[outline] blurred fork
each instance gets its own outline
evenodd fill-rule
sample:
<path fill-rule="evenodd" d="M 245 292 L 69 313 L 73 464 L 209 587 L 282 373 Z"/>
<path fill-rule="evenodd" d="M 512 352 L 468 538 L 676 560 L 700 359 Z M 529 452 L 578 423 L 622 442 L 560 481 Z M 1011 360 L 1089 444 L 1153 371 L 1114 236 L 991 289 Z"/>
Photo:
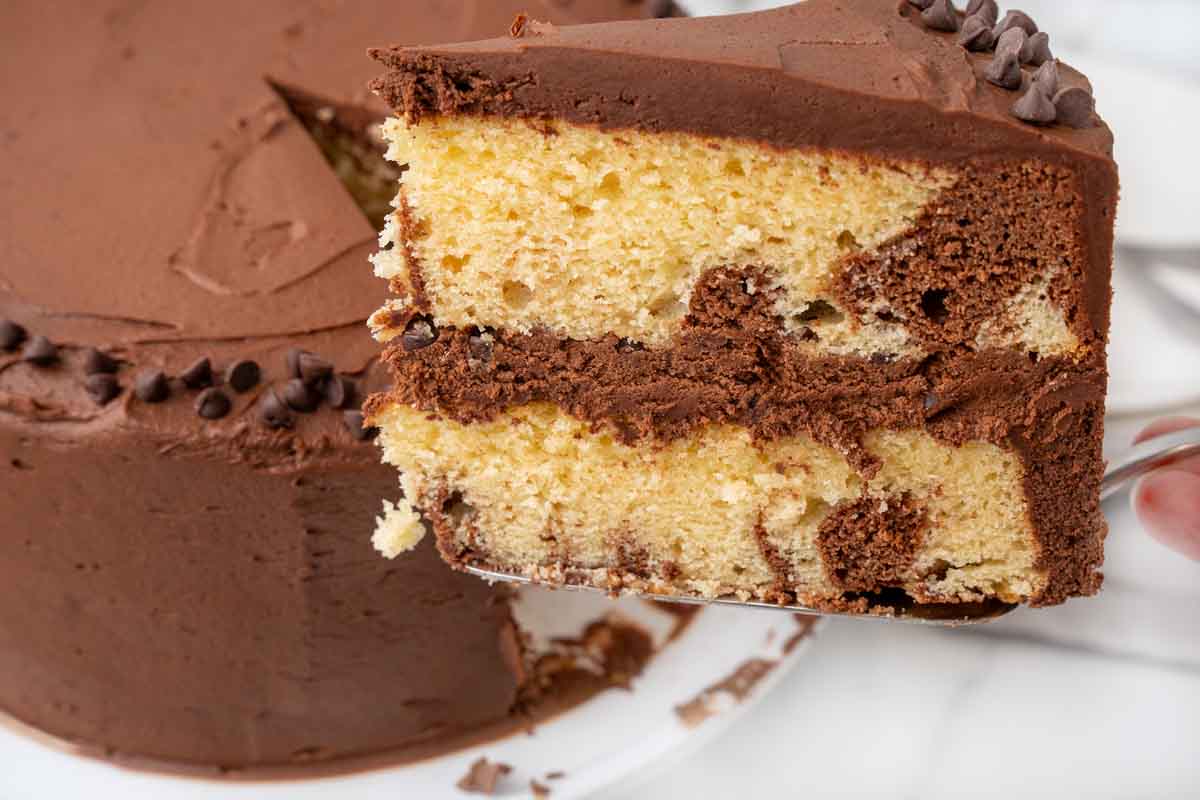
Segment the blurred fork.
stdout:
<path fill-rule="evenodd" d="M 1187 269 L 1200 270 L 1200 248 L 1192 247 L 1160 247 L 1140 245 L 1118 244 L 1117 249 L 1122 253 L 1140 260 L 1154 262 Z"/>
<path fill-rule="evenodd" d="M 926 604 L 887 601 L 894 610 L 891 615 L 823 610 L 800 605 L 782 605 L 751 601 L 747 602 L 722 598 L 711 599 L 642 593 L 642 597 L 665 602 L 702 605 L 707 604 L 759 608 L 814 615 L 829 615 L 884 620 L 896 620 L 913 623 L 951 627 L 989 622 L 1014 610 L 1017 606 L 996 600 L 976 603 Z M 1133 447 L 1110 463 L 1101 484 L 1101 501 L 1109 500 L 1149 473 L 1193 457 L 1200 457 L 1200 427 L 1164 435 Z M 467 565 L 467 571 L 492 582 L 538 583 L 530 578 Z M 607 591 L 596 587 L 564 585 L 563 589 L 602 592 Z"/>

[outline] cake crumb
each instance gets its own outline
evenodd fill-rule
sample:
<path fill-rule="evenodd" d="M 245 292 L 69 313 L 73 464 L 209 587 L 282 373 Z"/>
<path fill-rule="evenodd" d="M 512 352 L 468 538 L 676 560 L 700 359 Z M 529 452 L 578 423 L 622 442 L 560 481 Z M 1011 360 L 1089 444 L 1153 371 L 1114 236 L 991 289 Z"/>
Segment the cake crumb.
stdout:
<path fill-rule="evenodd" d="M 530 783 L 530 787 L 533 797 L 539 800 L 550 797 L 551 791 L 548 787 L 531 778 Z"/>
<path fill-rule="evenodd" d="M 529 18 L 527 13 L 518 13 L 511 24 L 509 33 L 511 38 L 521 38 L 525 33 Z"/>
<path fill-rule="evenodd" d="M 391 559 L 411 550 L 419 544 L 427 531 L 419 515 L 407 504 L 399 506 L 384 499 L 384 514 L 376 519 L 376 528 L 372 538 L 373 545 L 385 557 Z"/>
<path fill-rule="evenodd" d="M 798 627 L 794 634 L 784 643 L 783 652 L 785 655 L 789 654 L 805 639 L 809 636 L 819 619 L 817 615 L 799 614 L 795 614 L 794 618 Z"/>
<path fill-rule="evenodd" d="M 755 658 L 743 663 L 728 677 L 709 686 L 689 700 L 676 706 L 675 713 L 683 724 L 688 727 L 697 727 L 708 719 L 722 712 L 731 704 L 742 702 L 748 697 L 756 685 L 776 667 L 777 661 Z"/>
<path fill-rule="evenodd" d="M 484 756 L 472 763 L 466 774 L 456 783 L 456 787 L 464 792 L 487 795 L 494 795 L 500 779 L 512 772 L 512 766 L 501 762 L 491 762 Z"/>

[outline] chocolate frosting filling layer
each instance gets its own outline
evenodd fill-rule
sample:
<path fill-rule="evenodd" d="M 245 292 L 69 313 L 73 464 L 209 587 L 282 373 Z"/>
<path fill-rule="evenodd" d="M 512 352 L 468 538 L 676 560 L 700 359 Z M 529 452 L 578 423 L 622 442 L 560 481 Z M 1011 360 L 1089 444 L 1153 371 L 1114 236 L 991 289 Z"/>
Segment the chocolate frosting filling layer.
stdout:
<path fill-rule="evenodd" d="M 733 268 L 707 272 L 701 279 L 680 333 L 668 348 L 650 349 L 613 337 L 588 341 L 564 340 L 543 331 L 530 334 L 443 328 L 432 343 L 411 352 L 395 343 L 384 354 L 395 378 L 395 389 L 368 401 L 368 412 L 397 401 L 468 423 L 492 419 L 509 407 L 540 401 L 551 402 L 573 416 L 608 428 L 626 443 L 684 437 L 703 425 L 728 423 L 746 427 L 760 441 L 804 433 L 844 454 L 854 467 L 869 477 L 878 466 L 861 443 L 869 429 L 922 429 L 952 445 L 980 439 L 1016 450 L 1025 462 L 1030 503 L 1040 512 L 1031 516 L 1041 545 L 1041 566 L 1051 572 L 1051 584 L 1039 602 L 1052 602 L 1097 584 L 1092 574 L 1099 562 L 1096 503 L 1100 473 L 1100 429 L 1106 374 L 1102 359 L 1094 354 L 1078 362 L 1066 357 L 1032 358 L 1023 352 L 944 350 L 923 359 L 877 360 L 813 355 L 801 339 L 784 334 L 768 293 L 746 291 L 747 277 L 764 284 L 760 271 Z M 1082 564 L 1069 556 L 1082 548 L 1094 548 Z"/>
<path fill-rule="evenodd" d="M 860 448 L 861 435 L 870 429 L 928 427 L 939 437 L 957 443 L 973 439 L 1004 441 L 1011 427 L 1036 412 L 1047 396 L 1080 404 L 1102 400 L 1106 370 L 1095 358 L 1078 362 L 1062 356 L 1035 360 L 1017 351 L 942 351 L 923 359 L 872 359 L 814 355 L 802 338 L 784 334 L 768 293 L 747 291 L 747 281 L 760 285 L 766 281 L 759 270 L 729 269 L 707 271 L 699 282 L 680 333 L 669 347 L 653 349 L 613 336 L 585 341 L 564 339 L 543 331 L 527 334 L 443 327 L 433 343 L 412 351 L 395 344 L 384 353 L 397 387 L 369 403 L 403 402 L 469 423 L 490 419 L 508 407 L 539 401 L 552 402 L 578 418 L 610 424 L 621 439 L 631 443 L 645 437 L 668 440 L 687 435 L 701 425 L 727 423 L 748 427 L 762 441 L 804 432 L 846 454 L 858 468 L 870 470 L 870 457 Z M 1018 395 L 1027 412 L 1005 418 L 997 413 L 1010 395 Z"/>

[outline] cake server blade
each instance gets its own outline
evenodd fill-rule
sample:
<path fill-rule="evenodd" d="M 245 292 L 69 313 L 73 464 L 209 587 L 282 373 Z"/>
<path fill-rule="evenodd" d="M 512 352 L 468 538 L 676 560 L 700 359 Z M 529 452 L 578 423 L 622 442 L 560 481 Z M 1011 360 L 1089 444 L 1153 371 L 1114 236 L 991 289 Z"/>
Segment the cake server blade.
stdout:
<path fill-rule="evenodd" d="M 712 605 L 771 610 L 819 616 L 842 616 L 867 619 L 900 621 L 951 627 L 985 622 L 1004 615 L 1017 606 L 997 601 L 987 601 L 979 603 L 945 604 L 915 604 L 911 602 L 890 606 L 891 613 L 854 612 L 814 608 L 798 604 L 779 604 L 757 601 L 745 601 L 729 598 L 707 598 L 626 591 L 630 594 L 653 601 L 691 605 Z M 556 590 L 593 592 L 614 595 L 609 590 L 594 586 L 570 584 L 550 584 L 528 577 L 467 565 L 465 571 L 489 581 L 543 586 Z"/>

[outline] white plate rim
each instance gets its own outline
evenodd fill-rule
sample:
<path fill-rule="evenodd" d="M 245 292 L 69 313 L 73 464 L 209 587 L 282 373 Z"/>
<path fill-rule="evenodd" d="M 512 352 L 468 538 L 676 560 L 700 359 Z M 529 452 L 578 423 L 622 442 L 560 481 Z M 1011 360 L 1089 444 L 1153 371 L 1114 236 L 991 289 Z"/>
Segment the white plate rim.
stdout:
<path fill-rule="evenodd" d="M 553 800 L 587 797 L 615 785 L 638 781 L 709 742 L 773 689 L 807 652 L 820 626 L 819 622 L 787 653 L 782 645 L 799 629 L 791 615 L 780 611 L 709 607 L 699 613 L 681 635 L 654 657 L 631 691 L 609 690 L 580 706 L 538 726 L 531 735 L 521 734 L 412 764 L 309 779 L 262 782 L 225 781 L 138 771 L 72 753 L 0 725 L 0 763 L 11 765 L 0 771 L 0 796 L 7 800 L 49 800 L 85 796 L 99 800 L 241 800 L 343 800 L 356 797 L 394 796 L 466 798 L 453 784 L 476 758 L 482 757 L 513 764 L 515 772 L 502 783 L 498 797 L 530 797 L 529 778 L 536 778 L 551 788 Z M 685 726 L 673 709 L 701 690 L 728 677 L 741 664 L 752 658 L 770 659 L 776 665 L 738 702 L 693 727 Z M 610 730 L 603 743 L 587 739 L 600 720 L 619 719 L 631 733 L 615 748 Z M 538 749 L 569 740 L 586 757 L 570 765 L 558 763 L 553 755 L 537 758 Z M 544 781 L 545 771 L 562 768 L 567 772 L 562 780 Z M 622 616 L 638 616 L 627 613 L 636 599 L 619 599 Z"/>

